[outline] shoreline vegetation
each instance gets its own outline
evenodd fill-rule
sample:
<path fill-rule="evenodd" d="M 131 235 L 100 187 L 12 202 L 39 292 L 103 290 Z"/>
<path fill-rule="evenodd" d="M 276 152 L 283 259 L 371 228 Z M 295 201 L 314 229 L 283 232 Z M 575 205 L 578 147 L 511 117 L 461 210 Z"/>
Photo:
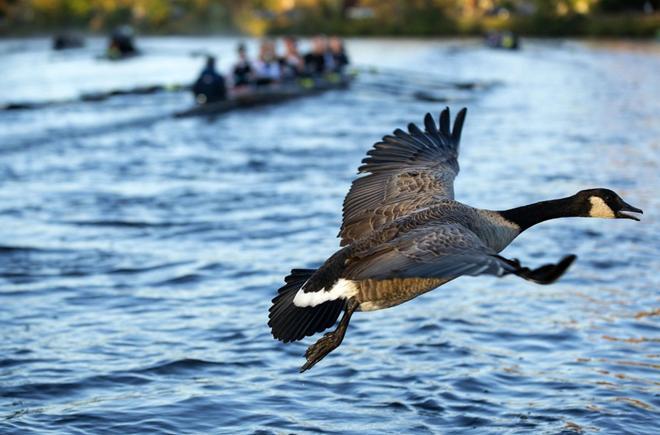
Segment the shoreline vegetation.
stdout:
<path fill-rule="evenodd" d="M 163 35 L 240 34 L 258 36 L 292 34 L 304 36 L 323 33 L 345 36 L 390 36 L 413 37 L 456 36 L 461 37 L 480 36 L 492 31 L 511 31 L 524 36 L 536 37 L 637 38 L 660 38 L 660 0 L 416 0 L 412 1 L 340 0 L 258 0 L 237 2 L 229 0 L 197 0 L 193 2 L 170 0 L 108 0 L 101 2 L 86 0 L 24 0 L 16 2 L 0 2 L 0 36 L 29 36 L 68 31 L 97 34 L 106 33 L 118 25 L 131 24 L 141 34 Z"/>

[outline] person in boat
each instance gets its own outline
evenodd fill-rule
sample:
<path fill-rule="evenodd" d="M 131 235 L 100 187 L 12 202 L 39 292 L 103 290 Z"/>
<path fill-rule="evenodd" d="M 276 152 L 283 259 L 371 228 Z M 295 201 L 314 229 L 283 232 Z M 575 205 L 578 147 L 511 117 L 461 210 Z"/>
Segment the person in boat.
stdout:
<path fill-rule="evenodd" d="M 224 77 L 218 73 L 215 66 L 216 62 L 215 58 L 212 56 L 207 56 L 206 64 L 199 77 L 194 84 L 192 88 L 196 101 L 200 104 L 210 103 L 225 100 L 227 96 L 227 91 Z"/>
<path fill-rule="evenodd" d="M 502 35 L 501 42 L 501 47 L 507 49 L 511 50 L 515 50 L 519 49 L 519 40 L 518 35 L 512 32 L 507 31 Z"/>
<path fill-rule="evenodd" d="M 329 50 L 331 54 L 333 62 L 332 63 L 332 72 L 339 73 L 339 74 L 343 73 L 346 67 L 349 63 L 348 57 L 346 54 L 344 44 L 340 37 L 335 36 L 329 39 Z"/>
<path fill-rule="evenodd" d="M 300 55 L 296 38 L 292 36 L 288 36 L 284 38 L 285 52 L 284 56 L 280 58 L 280 62 L 282 69 L 282 75 L 285 80 L 291 80 L 296 78 L 303 74 L 305 69 L 305 65 L 303 57 Z"/>
<path fill-rule="evenodd" d="M 317 35 L 311 40 L 312 46 L 311 51 L 304 56 L 305 70 L 306 74 L 313 77 L 322 75 L 327 71 L 332 70 L 334 62 L 331 55 L 328 50 L 328 46 L 326 37 L 322 35 Z"/>
<path fill-rule="evenodd" d="M 137 54 L 137 49 L 134 43 L 134 30 L 129 26 L 121 26 L 114 31 L 111 36 L 108 48 L 108 56 L 114 58 L 124 57 Z"/>
<path fill-rule="evenodd" d="M 65 32 L 55 35 L 53 39 L 53 46 L 52 44 L 54 50 L 62 50 L 83 47 L 85 42 L 82 36 L 74 33 Z"/>
<path fill-rule="evenodd" d="M 258 59 L 254 66 L 255 72 L 255 82 L 257 86 L 269 85 L 280 81 L 282 77 L 282 69 L 279 61 L 276 55 L 276 47 L 274 41 L 266 39 L 262 41 Z"/>
<path fill-rule="evenodd" d="M 252 84 L 254 76 L 254 69 L 247 55 L 247 50 L 244 43 L 239 43 L 237 50 L 239 59 L 237 63 L 234 65 L 232 73 L 233 77 L 233 85 L 236 87 L 244 87 Z"/>

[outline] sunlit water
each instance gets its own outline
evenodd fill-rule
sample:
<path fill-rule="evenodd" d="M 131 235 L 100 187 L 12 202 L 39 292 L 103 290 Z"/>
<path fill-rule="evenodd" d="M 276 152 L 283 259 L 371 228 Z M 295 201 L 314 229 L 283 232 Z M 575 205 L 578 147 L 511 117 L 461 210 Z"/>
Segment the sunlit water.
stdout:
<path fill-rule="evenodd" d="M 474 41 L 361 40 L 348 42 L 352 57 L 359 64 L 413 70 L 421 74 L 362 74 L 352 90 L 205 119 L 174 119 L 168 115 L 191 104 L 188 94 L 170 93 L 0 113 L 0 433 L 237 433 L 343 432 L 432 433 L 657 433 L 660 403 L 660 233 L 658 229 L 660 167 L 660 49 L 651 45 L 527 42 L 521 52 L 489 51 Z M 269 303 L 290 267 L 315 267 L 337 248 L 342 199 L 366 150 L 382 136 L 445 106 L 468 107 L 456 198 L 476 206 L 501 209 L 599 186 L 610 187 L 644 211 L 643 222 L 576 219 L 547 222 L 521 236 L 505 253 L 535 267 L 574 252 L 579 258 L 564 278 L 553 286 L 538 286 L 516 278 L 463 278 L 397 308 L 355 315 L 343 345 L 309 372 L 298 374 L 304 350 L 317 337 L 286 346 L 272 339 L 266 325 Z M 229 64 L 235 39 L 141 39 L 144 56 L 120 63 L 94 59 L 104 42 L 93 39 L 86 49 L 51 53 L 48 40 L 0 41 L 0 102 L 64 100 L 86 92 L 192 80 L 203 59 L 190 54 L 204 48 L 222 56 L 221 65 Z M 447 80 L 478 83 L 476 90 L 451 90 L 438 85 Z M 420 101 L 411 96 L 416 89 L 448 99 L 447 103 Z M 403 92 L 386 90 L 393 81 Z"/>

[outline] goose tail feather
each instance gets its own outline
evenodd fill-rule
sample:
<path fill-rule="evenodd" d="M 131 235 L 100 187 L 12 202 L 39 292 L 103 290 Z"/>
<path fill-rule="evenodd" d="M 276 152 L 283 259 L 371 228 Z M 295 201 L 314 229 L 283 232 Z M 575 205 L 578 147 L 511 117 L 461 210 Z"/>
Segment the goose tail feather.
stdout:
<path fill-rule="evenodd" d="M 316 333 L 321 332 L 335 324 L 340 314 L 346 305 L 346 300 L 341 298 L 324 302 L 317 305 L 301 307 L 295 305 L 293 301 L 298 291 L 317 270 L 311 269 L 293 269 L 285 279 L 285 285 L 278 290 L 278 295 L 273 299 L 269 314 L 269 320 L 268 324 L 275 339 L 285 342 L 296 341 Z"/>

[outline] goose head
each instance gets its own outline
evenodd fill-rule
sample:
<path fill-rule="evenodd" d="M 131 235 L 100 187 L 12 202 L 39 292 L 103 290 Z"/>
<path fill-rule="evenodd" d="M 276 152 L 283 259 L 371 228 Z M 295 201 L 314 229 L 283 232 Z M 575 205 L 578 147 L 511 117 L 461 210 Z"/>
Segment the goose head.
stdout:
<path fill-rule="evenodd" d="M 583 190 L 575 195 L 576 204 L 580 210 L 580 216 L 586 217 L 607 218 L 617 218 L 630 219 L 640 221 L 638 217 L 628 213 L 636 213 L 643 214 L 642 210 L 631 205 L 625 202 L 618 194 L 611 190 L 603 188 Z"/>

